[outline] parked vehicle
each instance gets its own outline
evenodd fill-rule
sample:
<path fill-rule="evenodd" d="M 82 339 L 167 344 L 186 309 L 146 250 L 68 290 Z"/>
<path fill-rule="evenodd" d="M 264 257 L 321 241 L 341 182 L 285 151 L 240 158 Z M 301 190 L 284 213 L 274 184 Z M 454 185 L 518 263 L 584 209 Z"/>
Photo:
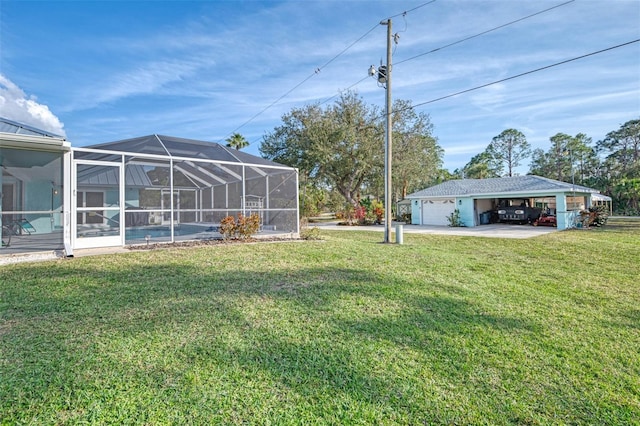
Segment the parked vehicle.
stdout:
<path fill-rule="evenodd" d="M 555 215 L 547 212 L 543 212 L 538 219 L 533 222 L 534 227 L 535 226 L 550 226 L 557 227 L 557 220 Z"/>
<path fill-rule="evenodd" d="M 519 223 L 523 224 L 526 223 L 533 224 L 540 217 L 542 209 L 530 205 L 529 199 L 501 199 L 497 210 L 498 216 L 498 221 L 502 223 Z"/>

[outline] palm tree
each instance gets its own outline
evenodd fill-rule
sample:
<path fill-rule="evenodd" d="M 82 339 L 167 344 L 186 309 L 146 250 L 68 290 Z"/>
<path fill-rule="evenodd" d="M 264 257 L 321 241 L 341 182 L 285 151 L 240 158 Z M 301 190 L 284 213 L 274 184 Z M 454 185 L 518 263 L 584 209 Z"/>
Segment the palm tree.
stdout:
<path fill-rule="evenodd" d="M 226 139 L 227 144 L 226 145 L 227 147 L 234 148 L 237 150 L 239 150 L 249 145 L 249 143 L 241 134 L 237 133 L 233 133 L 230 137 Z"/>

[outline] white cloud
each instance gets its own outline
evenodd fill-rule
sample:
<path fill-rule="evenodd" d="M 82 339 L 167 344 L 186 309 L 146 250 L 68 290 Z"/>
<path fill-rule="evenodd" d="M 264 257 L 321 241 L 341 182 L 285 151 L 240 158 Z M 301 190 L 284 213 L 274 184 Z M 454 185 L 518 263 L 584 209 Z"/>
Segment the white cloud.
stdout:
<path fill-rule="evenodd" d="M 65 137 L 66 133 L 64 129 L 64 124 L 49 110 L 48 106 L 39 103 L 34 96 L 27 97 L 24 91 L 3 75 L 0 73 L 0 114 L 5 118 Z"/>
<path fill-rule="evenodd" d="M 143 95 L 149 95 L 161 93 L 169 93 L 171 84 L 178 84 L 189 79 L 201 65 L 196 61 L 154 61 L 140 64 L 127 71 L 115 73 L 99 81 L 99 85 L 94 82 L 80 90 L 76 89 L 76 98 L 67 108 L 73 111 L 94 108 L 105 103 L 115 102 L 125 98 Z"/>

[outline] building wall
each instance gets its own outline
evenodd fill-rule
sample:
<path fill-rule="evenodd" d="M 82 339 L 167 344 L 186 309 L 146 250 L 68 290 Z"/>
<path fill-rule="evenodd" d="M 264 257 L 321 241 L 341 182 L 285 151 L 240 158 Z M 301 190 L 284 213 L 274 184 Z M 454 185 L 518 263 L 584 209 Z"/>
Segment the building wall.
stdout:
<path fill-rule="evenodd" d="M 24 183 L 24 205 L 23 210 L 32 211 L 51 211 L 60 206 L 51 206 L 55 203 L 51 181 L 37 180 Z M 28 214 L 25 218 L 30 221 L 37 233 L 50 233 L 53 229 L 53 217 L 49 215 L 35 214 Z"/>
<path fill-rule="evenodd" d="M 421 223 L 422 214 L 421 207 L 422 204 L 420 200 L 414 199 L 415 200 L 411 200 L 411 224 L 418 225 Z"/>
<path fill-rule="evenodd" d="M 563 192 L 551 193 L 543 195 L 533 195 L 529 193 L 512 194 L 506 195 L 502 194 L 488 195 L 480 199 L 469 197 L 459 197 L 455 199 L 455 207 L 460 211 L 460 218 L 465 227 L 471 227 L 480 225 L 479 215 L 493 207 L 493 201 L 502 198 L 543 198 L 556 201 L 548 202 L 556 213 L 557 223 L 557 228 L 560 230 L 571 228 L 575 222 L 575 217 L 579 214 L 579 210 L 573 210 L 573 208 L 582 209 L 586 205 L 590 205 L 591 201 L 588 194 L 576 194 L 576 198 L 582 200 L 580 203 L 575 203 L 570 200 L 574 195 L 573 193 L 567 194 Z M 422 215 L 422 199 L 411 199 L 411 223 L 417 225 L 421 225 Z"/>
<path fill-rule="evenodd" d="M 456 198 L 456 207 L 460 213 L 460 219 L 465 227 L 471 227 L 475 226 L 475 218 L 474 203 L 474 199 L 466 197 L 464 198 Z"/>

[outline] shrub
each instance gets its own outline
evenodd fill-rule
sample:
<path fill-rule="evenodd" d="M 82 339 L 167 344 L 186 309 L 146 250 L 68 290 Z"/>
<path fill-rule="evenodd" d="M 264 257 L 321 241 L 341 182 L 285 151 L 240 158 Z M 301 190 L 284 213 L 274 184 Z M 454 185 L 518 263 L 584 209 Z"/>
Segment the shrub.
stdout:
<path fill-rule="evenodd" d="M 584 227 L 590 227 L 592 226 L 597 227 L 605 225 L 608 219 L 608 212 L 607 207 L 603 205 L 589 207 L 588 210 L 580 211 L 581 220 Z"/>
<path fill-rule="evenodd" d="M 221 233 L 224 240 L 228 240 L 234 238 L 247 239 L 259 231 L 260 225 L 260 217 L 256 212 L 247 217 L 240 213 L 238 213 L 237 220 L 232 216 L 228 216 L 222 219 L 220 223 L 219 232 Z"/>
<path fill-rule="evenodd" d="M 361 205 L 356 208 L 355 207 L 354 218 L 356 219 L 358 223 L 362 223 L 364 222 L 366 218 L 367 210 L 364 206 Z"/>
<path fill-rule="evenodd" d="M 375 223 L 380 224 L 381 224 L 384 217 L 385 212 L 383 203 L 380 201 L 376 200 L 371 203 L 371 210 L 373 214 L 375 217 Z"/>
<path fill-rule="evenodd" d="M 322 239 L 320 236 L 320 229 L 317 227 L 309 227 L 309 218 L 302 217 L 300 220 L 300 230 L 299 235 L 301 239 L 306 240 L 318 240 Z"/>
<path fill-rule="evenodd" d="M 411 219 L 412 221 L 411 214 L 412 213 L 402 213 L 399 219 L 407 224 L 411 224 Z"/>
<path fill-rule="evenodd" d="M 450 227 L 463 227 L 464 225 L 460 218 L 460 211 L 456 208 L 447 218 Z"/>
<path fill-rule="evenodd" d="M 225 241 L 235 237 L 235 220 L 233 216 L 227 216 L 220 221 L 219 231 Z"/>
<path fill-rule="evenodd" d="M 300 238 L 304 240 L 320 240 L 322 239 L 320 235 L 320 229 L 317 227 L 305 227 L 300 229 Z"/>
<path fill-rule="evenodd" d="M 349 204 L 346 204 L 343 210 L 336 213 L 336 217 L 344 221 L 339 224 L 346 225 L 353 225 L 356 220 L 356 212 L 353 206 Z"/>
<path fill-rule="evenodd" d="M 364 225 L 381 224 L 384 216 L 384 204 L 378 200 L 372 200 L 368 198 L 364 198 L 359 201 L 358 207 L 356 207 L 354 215 L 355 222 L 360 225 Z"/>
<path fill-rule="evenodd" d="M 253 213 L 248 217 L 241 214 L 238 214 L 236 225 L 236 233 L 240 239 L 247 239 L 259 231 L 260 225 L 260 217 L 257 213 Z"/>

